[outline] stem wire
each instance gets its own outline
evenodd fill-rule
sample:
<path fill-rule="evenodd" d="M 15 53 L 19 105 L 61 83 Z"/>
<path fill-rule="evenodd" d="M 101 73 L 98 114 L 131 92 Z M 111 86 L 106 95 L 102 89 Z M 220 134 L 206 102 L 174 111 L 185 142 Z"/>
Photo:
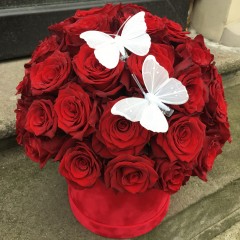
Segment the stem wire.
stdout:
<path fill-rule="evenodd" d="M 144 96 L 144 98 L 146 94 L 141 85 L 138 79 L 134 73 L 131 74 L 131 75 L 140 89 Z"/>

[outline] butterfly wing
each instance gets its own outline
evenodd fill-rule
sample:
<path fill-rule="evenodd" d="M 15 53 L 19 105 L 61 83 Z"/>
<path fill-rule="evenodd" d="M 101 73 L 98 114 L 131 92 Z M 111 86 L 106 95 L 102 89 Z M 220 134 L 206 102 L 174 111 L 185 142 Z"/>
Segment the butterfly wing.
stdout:
<path fill-rule="evenodd" d="M 104 66 L 109 69 L 113 69 L 114 68 L 118 65 L 120 54 L 118 47 L 114 44 L 108 44 L 110 45 L 105 45 L 101 47 L 94 50 L 94 53 L 99 62 Z"/>
<path fill-rule="evenodd" d="M 111 110 L 111 113 L 115 115 L 119 115 L 133 122 L 136 122 L 141 120 L 142 114 L 144 110 L 147 106 L 148 105 L 148 101 L 146 99 L 142 98 L 130 97 L 132 98 L 127 98 L 119 100 L 117 103 L 115 103 Z"/>
<path fill-rule="evenodd" d="M 132 98 L 128 98 L 122 99 L 116 103 L 114 105 L 111 110 L 111 113 L 115 115 L 119 115 L 133 122 L 141 121 L 140 122 L 140 124 L 145 128 L 154 132 L 166 132 L 168 129 L 168 122 L 159 108 L 156 104 L 149 103 L 146 99 L 142 98 L 130 97 Z"/>
<path fill-rule="evenodd" d="M 144 108 L 140 122 L 141 125 L 145 128 L 154 132 L 167 132 L 168 130 L 168 123 L 164 115 L 157 105 L 153 103 L 151 103 L 145 108 Z"/>
<path fill-rule="evenodd" d="M 116 44 L 114 39 L 109 35 L 105 33 L 98 31 L 87 31 L 81 34 L 80 33 L 80 38 L 84 39 L 86 41 L 90 48 L 93 48 L 95 56 L 102 65 L 110 69 L 112 69 L 116 67 L 119 61 L 120 52 Z"/>
<path fill-rule="evenodd" d="M 152 55 L 148 55 L 145 59 L 143 63 L 142 70 L 142 72 L 144 83 L 149 93 L 155 94 L 167 80 L 169 77 L 168 71 L 163 67 L 159 65 L 154 56 Z"/>
<path fill-rule="evenodd" d="M 98 31 L 90 30 L 92 31 L 87 31 L 80 34 L 80 38 L 84 39 L 86 41 L 90 48 L 96 49 L 103 46 L 104 45 L 109 45 L 113 43 L 114 43 L 114 39 L 109 35 L 105 33 Z"/>
<path fill-rule="evenodd" d="M 189 98 L 189 96 L 185 86 L 178 80 L 174 78 L 169 78 L 164 86 L 161 87 L 155 94 L 161 102 L 174 105 L 183 104 L 187 102 Z"/>
<path fill-rule="evenodd" d="M 174 78 L 169 78 L 169 75 L 167 70 L 163 67 L 159 65 L 154 56 L 150 55 L 145 58 L 142 69 L 142 71 L 144 83 L 149 93 L 151 93 L 157 97 L 161 102 L 169 104 L 181 104 L 186 103 L 189 97 L 186 89 L 184 85 L 178 80 Z"/>
<path fill-rule="evenodd" d="M 147 26 L 145 20 L 145 12 L 141 11 L 130 18 L 125 25 L 122 31 L 121 37 L 124 47 L 126 48 L 137 55 L 142 56 L 146 55 L 149 51 L 151 44 L 151 40 L 150 36 L 146 33 L 147 29 Z"/>

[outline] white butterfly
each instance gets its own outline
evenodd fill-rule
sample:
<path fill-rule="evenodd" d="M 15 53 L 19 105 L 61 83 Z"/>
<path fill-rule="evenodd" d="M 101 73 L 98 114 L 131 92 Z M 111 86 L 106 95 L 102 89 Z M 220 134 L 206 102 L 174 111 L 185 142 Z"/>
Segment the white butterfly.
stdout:
<path fill-rule="evenodd" d="M 159 65 L 154 56 L 150 55 L 145 58 L 142 69 L 143 79 L 148 93 L 145 93 L 137 79 L 135 80 L 144 94 L 144 98 L 140 98 L 134 97 L 126 98 L 119 101 L 112 107 L 111 112 L 113 114 L 122 116 L 131 121 L 134 122 L 140 121 L 140 124 L 145 128 L 154 132 L 166 132 L 168 129 L 168 123 L 164 115 L 164 112 L 168 112 L 172 110 L 167 106 L 164 103 L 176 105 L 183 104 L 188 101 L 189 97 L 186 89 L 184 85 L 178 80 L 174 78 L 170 78 L 167 70 L 163 67 Z M 135 78 L 137 76 L 132 76 Z"/>
<path fill-rule="evenodd" d="M 87 31 L 81 34 L 80 33 L 80 38 L 84 39 L 91 48 L 95 49 L 94 53 L 99 62 L 107 68 L 112 69 L 116 67 L 119 61 L 120 53 L 125 59 L 127 56 L 125 48 L 137 55 L 142 56 L 146 55 L 149 51 L 151 45 L 151 41 L 150 36 L 146 33 L 147 27 L 145 21 L 145 12 L 141 11 L 125 21 L 116 34 L 113 38 L 111 35 L 98 31 Z M 122 36 L 118 35 L 119 31 L 123 28 L 121 35 Z"/>

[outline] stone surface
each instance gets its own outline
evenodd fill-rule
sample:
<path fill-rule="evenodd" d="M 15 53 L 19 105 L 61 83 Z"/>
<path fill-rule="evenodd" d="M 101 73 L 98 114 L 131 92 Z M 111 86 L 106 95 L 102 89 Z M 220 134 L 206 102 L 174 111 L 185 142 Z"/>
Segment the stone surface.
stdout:
<path fill-rule="evenodd" d="M 214 240 L 239 240 L 240 238 L 240 222 L 237 223 L 227 230 L 213 239 Z"/>
<path fill-rule="evenodd" d="M 240 47 L 240 19 L 238 22 L 234 22 L 230 24 L 225 27 L 220 41 L 223 45 L 236 47 Z"/>
<path fill-rule="evenodd" d="M 224 88 L 232 87 L 240 84 L 240 71 L 235 71 L 237 72 L 228 73 L 230 74 L 223 75 L 224 84 Z"/>
<path fill-rule="evenodd" d="M 240 1 L 238 0 L 232 0 L 231 7 L 230 6 L 227 22 L 227 24 L 238 21 L 240 20 L 239 10 L 240 8 Z"/>
<path fill-rule="evenodd" d="M 209 41 L 205 41 L 207 42 L 207 46 L 210 48 L 211 52 L 215 56 L 214 60 L 216 63 L 217 68 L 218 66 L 219 73 L 225 75 L 229 73 L 234 72 L 240 69 L 240 48 L 236 48 L 228 47 L 218 44 Z"/>
<path fill-rule="evenodd" d="M 194 2 L 193 10 L 191 14 L 191 24 L 198 32 L 202 34 L 207 38 L 212 40 L 216 42 L 222 42 L 225 46 L 225 42 L 229 46 L 239 46 L 239 41 L 237 38 L 231 39 L 233 35 L 229 32 L 224 34 L 229 34 L 227 37 L 229 41 L 222 41 L 222 37 L 226 27 L 227 29 L 229 24 L 230 24 L 239 22 L 240 18 L 239 16 L 240 0 L 199 0 Z"/>
<path fill-rule="evenodd" d="M 21 147 L 15 147 L 0 152 L 0 240 L 42 240 L 46 239 L 57 240 L 102 240 L 107 238 L 100 237 L 93 234 L 81 226 L 74 218 L 69 207 L 67 195 L 67 187 L 63 178 L 58 174 L 57 167 L 57 163 L 49 162 L 43 170 L 40 170 L 37 164 L 32 162 L 24 156 L 24 153 Z M 239 146 L 240 138 L 240 124 L 239 126 L 240 112 L 238 110 L 240 99 L 240 85 L 226 89 L 226 95 L 229 107 L 229 116 L 233 140 L 231 144 L 227 144 L 224 148 L 223 154 L 218 157 L 215 163 L 214 168 L 209 175 L 207 184 L 196 178 L 192 178 L 178 193 L 172 196 L 169 212 L 165 221 L 151 232 L 136 239 L 141 240 L 186 240 L 190 239 L 209 240 L 226 230 L 239 221 L 240 197 L 239 193 L 240 183 L 240 165 L 239 160 L 240 150 Z"/>
<path fill-rule="evenodd" d="M 240 185 L 240 179 L 232 182 L 227 185 L 213 194 L 209 195 L 198 202 L 190 206 L 183 211 L 176 215 L 171 218 L 167 219 L 155 230 L 149 233 L 148 235 L 148 239 L 156 239 L 157 232 L 159 233 L 159 239 L 168 240 L 166 239 L 177 240 L 188 240 L 192 239 L 197 240 L 211 240 L 215 237 L 228 229 L 233 225 L 240 220 L 240 197 L 239 193 Z M 177 200 L 185 200 L 180 198 Z M 143 239 L 140 240 L 146 240 L 147 238 Z M 233 240 L 230 237 L 229 240 Z M 161 239 L 160 237 L 161 232 Z"/>
<path fill-rule="evenodd" d="M 26 59 L 22 59 L 20 60 L 11 61 L 5 62 L 1 62 L 0 65 L 0 105 L 0 139 L 2 139 L 11 136 L 15 134 L 15 115 L 14 111 L 16 107 L 16 102 L 17 96 L 15 95 L 16 91 L 16 87 L 18 83 L 22 80 L 24 73 L 24 68 L 23 66 L 26 61 Z"/>
<path fill-rule="evenodd" d="M 194 1 L 194 5 L 192 14 L 191 19 L 191 24 L 198 32 L 203 34 L 206 37 L 214 41 L 218 42 L 221 38 L 224 27 L 225 26 L 228 14 L 231 4 L 232 0 L 200 0 L 198 1 Z"/>

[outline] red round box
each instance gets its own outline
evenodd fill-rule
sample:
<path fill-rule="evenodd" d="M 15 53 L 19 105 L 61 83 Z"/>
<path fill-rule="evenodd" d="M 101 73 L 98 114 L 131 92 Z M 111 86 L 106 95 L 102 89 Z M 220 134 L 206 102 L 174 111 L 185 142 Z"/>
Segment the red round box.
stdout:
<path fill-rule="evenodd" d="M 121 193 L 117 192 L 112 189 L 107 189 L 102 181 L 98 180 L 94 187 L 82 190 L 77 190 L 69 184 L 68 189 L 70 206 L 76 219 L 85 227 L 91 231 L 99 235 L 110 238 L 132 238 L 147 233 L 157 226 L 163 219 L 167 212 L 170 200 L 170 195 L 158 189 L 152 189 L 146 192 L 137 194 L 125 193 Z"/>

